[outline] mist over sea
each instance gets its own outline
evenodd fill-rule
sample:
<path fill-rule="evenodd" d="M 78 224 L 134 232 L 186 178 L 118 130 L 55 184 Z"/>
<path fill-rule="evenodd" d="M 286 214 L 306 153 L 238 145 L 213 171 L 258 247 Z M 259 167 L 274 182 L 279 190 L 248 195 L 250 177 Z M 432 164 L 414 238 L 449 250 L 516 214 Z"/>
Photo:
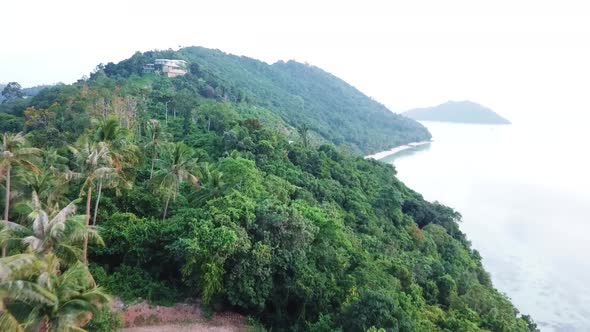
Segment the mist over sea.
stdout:
<path fill-rule="evenodd" d="M 402 152 L 382 160 L 394 164 L 401 180 L 429 200 L 438 201 L 454 208 L 463 215 L 462 230 L 472 242 L 472 246 L 481 253 L 485 267 L 491 274 L 495 287 L 510 297 L 521 312 L 532 316 L 543 331 L 590 331 L 590 189 L 590 153 L 583 123 L 568 122 L 561 125 L 548 120 L 543 123 L 503 125 L 473 125 L 427 122 L 421 122 L 431 131 L 434 141 L 429 145 Z"/>

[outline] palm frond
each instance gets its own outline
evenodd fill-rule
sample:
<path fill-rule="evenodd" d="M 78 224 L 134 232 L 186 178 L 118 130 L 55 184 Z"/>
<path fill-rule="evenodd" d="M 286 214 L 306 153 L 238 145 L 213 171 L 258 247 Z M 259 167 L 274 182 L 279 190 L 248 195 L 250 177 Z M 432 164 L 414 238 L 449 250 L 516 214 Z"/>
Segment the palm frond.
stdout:
<path fill-rule="evenodd" d="M 115 177 L 117 175 L 117 171 L 115 168 L 107 166 L 101 166 L 103 167 L 99 167 L 94 170 L 95 175 L 97 178 L 108 179 L 111 177 Z"/>
<path fill-rule="evenodd" d="M 95 228 L 90 227 L 86 226 L 85 221 L 85 215 L 78 215 L 69 219 L 66 223 L 66 229 L 64 232 L 64 236 L 67 236 L 69 242 L 76 242 L 80 241 L 84 239 L 87 234 L 89 242 L 98 244 L 103 245 L 104 243 L 102 239 Z"/>
<path fill-rule="evenodd" d="M 35 236 L 28 236 L 24 238 L 23 237 L 22 242 L 26 245 L 33 251 L 39 253 L 44 251 L 44 245 L 43 240 Z"/>
<path fill-rule="evenodd" d="M 4 246 L 11 247 L 14 245 L 18 245 L 22 240 L 22 236 L 20 235 L 26 232 L 18 232 L 6 227 L 0 230 L 0 246 Z M 28 230 L 27 228 L 24 229 Z"/>
<path fill-rule="evenodd" d="M 37 283 L 43 287 L 49 289 L 53 289 L 53 284 L 51 276 L 52 275 L 48 272 L 46 271 L 42 273 L 37 277 Z"/>
<path fill-rule="evenodd" d="M 2 311 L 0 314 L 0 331 L 26 332 L 25 331 L 25 330 L 13 315 L 12 315 L 7 311 Z"/>
<path fill-rule="evenodd" d="M 69 160 L 65 157 L 59 154 L 57 150 L 54 148 L 48 148 L 48 149 L 44 151 L 44 159 L 45 165 L 51 169 L 57 169 L 61 171 L 65 170 L 67 168 L 66 164 L 67 164 Z"/>
<path fill-rule="evenodd" d="M 92 288 L 96 286 L 95 282 L 86 265 L 80 262 L 78 262 L 65 271 L 60 277 L 61 283 L 61 288 L 62 292 L 76 292 L 76 293 Z"/>
<path fill-rule="evenodd" d="M 0 297 L 1 297 L 33 304 L 43 304 L 53 306 L 58 300 L 56 295 L 48 291 L 48 290 L 33 282 L 22 280 L 18 280 L 14 281 L 9 281 L 0 283 Z"/>
<path fill-rule="evenodd" d="M 67 219 L 76 213 L 76 205 L 77 201 L 71 201 L 67 206 L 62 209 L 53 217 L 49 223 L 51 228 L 56 228 L 61 230 L 66 229 L 64 225 Z"/>
<path fill-rule="evenodd" d="M 35 190 L 33 190 L 32 195 L 32 206 L 33 210 L 38 210 L 42 209 L 42 207 L 38 194 L 39 193 Z"/>
<path fill-rule="evenodd" d="M 96 313 L 99 309 L 92 299 L 88 299 L 79 297 L 81 298 L 76 298 L 66 301 L 61 307 L 62 315 L 70 315 L 73 317 L 77 317 L 81 313 L 87 312 Z"/>
<path fill-rule="evenodd" d="M 82 260 L 83 252 L 81 248 L 77 246 L 64 243 L 59 243 L 56 248 L 54 248 L 56 256 L 59 257 L 64 266 L 69 267 Z"/>
<path fill-rule="evenodd" d="M 110 296 L 106 293 L 104 291 L 101 287 L 96 287 L 80 295 L 79 297 L 85 301 L 89 302 L 95 305 L 100 307 L 102 305 L 110 303 L 112 300 Z"/>
<path fill-rule="evenodd" d="M 41 169 L 34 163 L 30 161 L 23 159 L 18 159 L 17 161 L 19 165 L 28 170 L 39 174 L 40 172 L 41 174 Z"/>
<path fill-rule="evenodd" d="M 39 156 L 42 155 L 42 150 L 37 148 L 25 147 L 21 147 L 16 154 L 17 155 L 21 157 Z"/>
<path fill-rule="evenodd" d="M 100 246 L 104 246 L 105 245 L 104 241 L 100 235 L 97 229 L 92 227 L 93 226 L 89 226 L 88 229 L 87 233 L 88 235 L 88 239 L 89 243 L 92 243 Z"/>
<path fill-rule="evenodd" d="M 35 217 L 34 218 L 32 226 L 35 236 L 39 238 L 43 238 L 49 229 L 48 215 L 47 214 L 44 210 L 37 210 L 31 214 Z"/>
<path fill-rule="evenodd" d="M 71 171 L 66 172 L 65 177 L 68 180 L 74 180 L 82 178 L 82 173 L 78 172 L 74 172 L 70 170 Z"/>
<path fill-rule="evenodd" d="M 8 222 L 4 220 L 0 220 L 0 227 L 3 227 L 3 229 L 7 229 L 12 231 L 21 232 L 26 232 L 29 230 L 28 228 L 17 223 L 11 222 L 10 221 Z"/>
<path fill-rule="evenodd" d="M 29 274 L 33 271 L 38 271 L 43 264 L 37 258 L 34 254 L 30 254 L 20 254 L 9 256 L 4 258 L 0 258 L 0 282 L 3 282 L 16 279 L 20 276 Z"/>

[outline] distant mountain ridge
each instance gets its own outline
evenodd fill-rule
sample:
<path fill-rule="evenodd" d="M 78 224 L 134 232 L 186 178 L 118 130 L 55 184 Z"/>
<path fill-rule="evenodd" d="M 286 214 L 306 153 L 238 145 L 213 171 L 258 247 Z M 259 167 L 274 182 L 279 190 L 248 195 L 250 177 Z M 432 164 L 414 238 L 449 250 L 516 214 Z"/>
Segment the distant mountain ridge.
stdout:
<path fill-rule="evenodd" d="M 489 108 L 471 101 L 450 101 L 433 107 L 411 109 L 401 114 L 414 120 L 427 121 L 450 122 L 481 124 L 510 124 L 510 121 L 494 112 Z"/>

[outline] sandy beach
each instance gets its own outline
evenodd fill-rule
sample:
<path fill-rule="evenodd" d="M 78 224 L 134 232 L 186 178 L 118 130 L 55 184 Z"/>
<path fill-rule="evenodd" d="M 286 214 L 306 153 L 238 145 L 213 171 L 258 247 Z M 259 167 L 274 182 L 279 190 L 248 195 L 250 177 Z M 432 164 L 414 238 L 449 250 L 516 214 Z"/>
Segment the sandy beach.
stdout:
<path fill-rule="evenodd" d="M 372 159 L 379 160 L 391 155 L 398 153 L 405 150 L 415 148 L 415 147 L 431 143 L 432 141 L 431 140 L 427 141 L 414 142 L 404 145 L 398 146 L 388 150 L 379 152 L 374 154 L 363 157 L 366 159 Z"/>

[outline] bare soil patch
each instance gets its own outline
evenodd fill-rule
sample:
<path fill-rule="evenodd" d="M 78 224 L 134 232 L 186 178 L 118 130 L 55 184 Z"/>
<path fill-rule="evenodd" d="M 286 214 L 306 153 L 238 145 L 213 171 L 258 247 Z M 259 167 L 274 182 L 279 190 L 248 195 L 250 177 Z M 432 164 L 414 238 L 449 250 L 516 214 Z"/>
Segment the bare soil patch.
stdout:
<path fill-rule="evenodd" d="M 205 318 L 200 304 L 191 304 L 181 303 L 171 307 L 151 305 L 146 302 L 143 302 L 126 307 L 119 306 L 123 317 L 123 332 L 223 332 L 246 331 L 246 321 L 244 316 L 231 312 L 217 313 L 210 319 Z"/>

